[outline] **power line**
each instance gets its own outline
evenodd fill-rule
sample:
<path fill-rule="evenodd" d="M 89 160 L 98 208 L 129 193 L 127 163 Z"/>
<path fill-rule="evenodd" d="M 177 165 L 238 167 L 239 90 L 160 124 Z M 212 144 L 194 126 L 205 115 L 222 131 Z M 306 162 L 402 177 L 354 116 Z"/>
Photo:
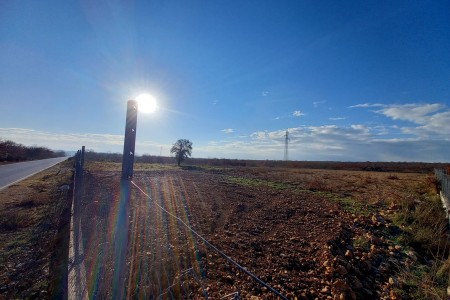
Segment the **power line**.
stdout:
<path fill-rule="evenodd" d="M 213 245 L 177 216 L 171 213 L 164 208 L 151 198 L 151 196 L 144 192 L 135 182 L 131 180 L 131 183 L 138 189 L 159 208 L 166 213 L 177 220 L 199 238 L 208 246 L 215 251 L 221 256 L 242 271 L 248 275 L 257 282 L 261 285 L 265 287 L 273 293 L 279 297 L 284 300 L 290 300 L 283 295 L 278 291 L 263 281 L 254 274 L 246 269 L 246 268 L 242 266 L 223 252 Z"/>

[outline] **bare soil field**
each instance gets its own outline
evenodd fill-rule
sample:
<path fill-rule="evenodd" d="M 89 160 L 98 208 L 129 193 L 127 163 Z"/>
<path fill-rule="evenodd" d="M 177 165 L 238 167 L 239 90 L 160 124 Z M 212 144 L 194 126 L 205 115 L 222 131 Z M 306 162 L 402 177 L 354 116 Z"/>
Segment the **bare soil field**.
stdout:
<path fill-rule="evenodd" d="M 135 168 L 134 183 L 143 189 L 132 188 L 127 266 L 127 297 L 147 299 L 233 299 L 238 295 L 245 299 L 278 299 L 275 295 L 209 248 L 179 221 L 162 211 L 159 206 L 170 212 L 252 273 L 290 299 L 412 299 L 417 288 L 402 275 L 406 268 L 431 262 L 409 236 L 411 224 L 396 217 L 402 210 L 428 206 L 429 196 L 435 194 L 435 183 L 431 174 L 253 167 L 215 168 L 207 167 L 185 167 L 181 169 L 165 165 L 138 164 Z M 115 263 L 112 248 L 119 196 L 120 164 L 90 162 L 85 171 L 81 209 L 87 283 L 90 297 L 107 298 L 111 296 L 112 277 Z M 447 224 L 442 210 L 430 211 L 440 223 Z M 442 295 L 438 290 L 435 294 L 436 300 Z M 441 236 L 436 236 L 439 246 Z"/>
<path fill-rule="evenodd" d="M 436 194 L 436 181 L 431 172 L 426 172 L 422 165 L 384 164 L 382 170 L 399 170 L 386 172 L 313 169 L 273 166 L 186 166 L 178 169 L 174 165 L 136 164 L 134 181 L 143 191 L 133 186 L 130 207 L 126 280 L 126 297 L 144 299 L 278 299 L 275 295 L 210 248 L 184 225 L 188 225 L 228 256 L 289 299 L 447 299 L 446 290 L 450 273 L 448 225 Z M 41 299 L 57 297 L 64 283 L 64 273 L 75 261 L 64 262 L 67 252 L 68 217 L 70 213 L 70 195 L 69 186 L 72 173 L 72 162 L 68 161 L 0 192 L 0 299 Z M 84 174 L 80 203 L 83 252 L 75 259 L 83 261 L 88 292 L 91 298 L 111 298 L 115 263 L 113 251 L 114 228 L 117 222 L 120 168 L 120 163 L 89 161 Z M 420 172 L 410 173 L 400 170 L 400 166 Z M 177 216 L 179 220 L 162 211 L 161 207 Z"/>

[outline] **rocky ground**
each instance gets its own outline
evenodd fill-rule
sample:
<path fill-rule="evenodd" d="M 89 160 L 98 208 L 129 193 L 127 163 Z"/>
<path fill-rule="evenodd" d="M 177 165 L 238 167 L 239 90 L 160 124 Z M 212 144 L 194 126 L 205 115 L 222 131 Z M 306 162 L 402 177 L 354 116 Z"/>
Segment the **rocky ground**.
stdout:
<path fill-rule="evenodd" d="M 421 193 L 427 184 L 427 175 L 415 174 L 393 174 L 368 172 L 278 169 L 257 168 L 208 169 L 194 168 L 136 171 L 134 181 L 150 198 L 134 187 L 131 201 L 127 282 L 127 294 L 128 298 L 199 299 L 233 299 L 239 297 L 246 299 L 278 299 L 273 293 L 219 255 L 177 220 L 161 210 L 161 206 L 187 224 L 231 258 L 289 299 L 395 299 L 403 297 L 402 284 L 397 275 L 400 268 L 418 260 L 415 252 L 396 243 L 392 239 L 402 230 L 390 223 L 390 215 L 395 211 L 398 200 Z M 86 269 L 90 294 L 99 297 L 110 297 L 114 261 L 112 254 L 112 240 L 118 196 L 119 172 L 88 168 L 85 178 L 85 195 L 82 202 L 84 242 L 86 249 Z"/>

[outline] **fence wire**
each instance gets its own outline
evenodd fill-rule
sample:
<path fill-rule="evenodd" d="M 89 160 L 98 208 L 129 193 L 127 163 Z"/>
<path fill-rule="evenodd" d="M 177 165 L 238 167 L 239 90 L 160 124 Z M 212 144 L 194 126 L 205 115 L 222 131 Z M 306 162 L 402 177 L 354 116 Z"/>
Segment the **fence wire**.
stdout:
<path fill-rule="evenodd" d="M 442 192 L 449 201 L 450 199 L 450 176 L 447 169 L 435 169 L 435 175 L 437 178 L 440 184 L 440 187 Z"/>
<path fill-rule="evenodd" d="M 223 252 L 213 245 L 207 239 L 202 236 L 177 216 L 171 213 L 164 208 L 151 198 L 152 197 L 148 194 L 133 181 L 130 182 L 144 195 L 150 200 L 160 209 L 170 216 L 174 218 L 181 224 L 184 226 L 200 239 L 210 248 L 236 267 L 249 276 L 255 281 L 261 285 L 265 287 L 274 294 L 284 300 L 288 300 L 288 298 L 275 289 L 251 272 L 249 271 Z"/>

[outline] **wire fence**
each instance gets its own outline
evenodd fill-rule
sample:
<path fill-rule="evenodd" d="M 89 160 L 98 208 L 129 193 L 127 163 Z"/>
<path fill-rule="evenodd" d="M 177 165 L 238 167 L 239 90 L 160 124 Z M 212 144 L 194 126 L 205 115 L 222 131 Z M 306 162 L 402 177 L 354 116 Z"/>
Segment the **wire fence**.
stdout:
<path fill-rule="evenodd" d="M 440 188 L 440 189 L 444 195 L 449 201 L 450 199 L 450 176 L 447 169 L 435 169 L 435 174 L 439 182 Z"/>
<path fill-rule="evenodd" d="M 212 244 L 206 239 L 178 217 L 170 212 L 164 208 L 151 198 L 149 194 L 145 193 L 143 189 L 138 186 L 134 181 L 131 181 L 132 185 L 133 185 L 144 195 L 156 205 L 156 206 L 167 214 L 175 219 L 189 230 L 195 235 L 203 241 L 207 246 L 225 259 L 230 263 L 249 276 L 260 285 L 265 287 L 275 295 L 279 297 L 284 300 L 289 300 L 285 296 L 251 272 L 223 252 Z"/>
<path fill-rule="evenodd" d="M 264 287 L 279 299 L 287 300 L 287 297 L 267 283 L 219 249 L 189 225 L 173 212 L 171 212 L 162 206 L 140 187 L 134 181 L 130 180 L 131 186 L 147 198 L 160 210 L 169 217 L 173 218 L 177 222 L 184 227 L 203 242 L 205 246 L 209 248 L 223 258 L 229 263 L 238 269 L 244 274 L 248 275 L 251 279 L 262 287 Z M 77 187 L 74 186 L 74 196 L 73 203 L 74 211 L 71 213 L 75 216 L 76 227 L 72 232 L 74 235 L 74 257 L 80 257 L 78 251 L 83 249 L 82 240 L 79 235 L 81 232 L 81 214 L 83 213 L 81 200 L 83 191 L 82 185 L 83 181 L 84 149 L 79 151 L 74 157 L 75 176 L 74 180 L 77 180 Z M 200 286 L 204 298 L 208 300 L 208 294 L 207 290 L 202 282 L 201 276 L 191 267 L 183 271 L 174 278 L 172 284 L 160 292 L 155 299 L 162 299 L 166 296 L 172 294 L 172 289 L 176 289 L 178 284 L 176 282 L 181 280 L 182 277 L 192 277 Z M 87 291 L 86 278 L 82 278 L 83 284 L 80 285 L 79 280 L 80 272 L 71 272 L 78 273 L 73 275 L 68 279 L 78 284 L 72 284 L 72 292 L 69 291 L 69 298 L 78 299 L 86 299 Z M 239 291 L 221 297 L 221 299 L 229 299 L 238 300 L 242 299 Z M 80 296 L 77 290 L 82 290 L 86 292 L 85 296 Z M 74 269 L 74 263 L 71 263 L 70 269 Z"/>
<path fill-rule="evenodd" d="M 435 169 L 435 175 L 438 181 L 438 187 L 439 187 L 442 204 L 445 210 L 446 216 L 450 225 L 450 177 L 448 173 L 448 169 L 444 169 L 443 168 L 439 169 Z"/>

